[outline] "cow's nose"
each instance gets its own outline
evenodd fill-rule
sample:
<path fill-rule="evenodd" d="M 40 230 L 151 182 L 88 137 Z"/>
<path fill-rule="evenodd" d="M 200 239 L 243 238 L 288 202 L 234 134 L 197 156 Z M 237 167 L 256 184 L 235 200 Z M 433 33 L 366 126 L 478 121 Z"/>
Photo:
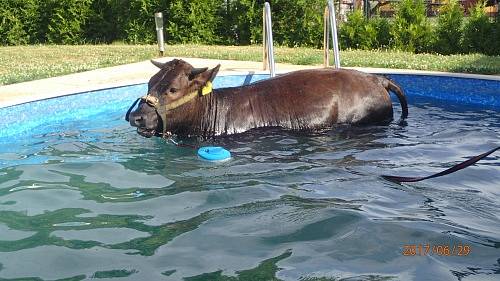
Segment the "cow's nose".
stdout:
<path fill-rule="evenodd" d="M 134 112 L 132 112 L 129 117 L 131 126 L 140 127 L 144 125 L 144 119 L 142 115 L 141 114 L 137 114 Z"/>

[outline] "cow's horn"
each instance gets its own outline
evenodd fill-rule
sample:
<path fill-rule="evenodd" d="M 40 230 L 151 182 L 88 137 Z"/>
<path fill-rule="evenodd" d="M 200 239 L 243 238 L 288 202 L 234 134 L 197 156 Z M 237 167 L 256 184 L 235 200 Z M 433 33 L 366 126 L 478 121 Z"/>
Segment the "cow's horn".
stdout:
<path fill-rule="evenodd" d="M 207 71 L 208 67 L 203 67 L 205 68 L 193 68 L 191 71 L 190 76 L 193 77 L 206 71 Z"/>
<path fill-rule="evenodd" d="M 161 69 L 165 66 L 166 63 L 162 63 L 157 61 L 151 60 L 150 60 L 152 64 Z"/>

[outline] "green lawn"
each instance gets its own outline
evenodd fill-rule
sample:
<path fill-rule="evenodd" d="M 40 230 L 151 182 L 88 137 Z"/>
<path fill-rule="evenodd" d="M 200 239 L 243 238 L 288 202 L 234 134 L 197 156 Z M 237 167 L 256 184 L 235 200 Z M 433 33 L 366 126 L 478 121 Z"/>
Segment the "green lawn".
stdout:
<path fill-rule="evenodd" d="M 157 57 L 157 45 L 81 45 L 77 46 L 55 45 L 37 45 L 30 46 L 0 47 L 0 85 L 3 85 L 85 71 L 104 67 L 137 62 Z M 500 57 L 482 55 L 478 54 L 445 56 L 429 54 L 416 54 L 394 51 L 376 51 L 344 50 L 340 53 L 342 66 L 363 67 L 373 67 L 426 70 L 488 74 L 500 74 Z M 193 45 L 175 45 L 166 47 L 166 56 L 179 57 L 190 57 L 258 61 L 262 61 L 262 46 L 215 46 Z M 323 58 L 322 50 L 309 48 L 299 48 L 275 47 L 275 58 L 277 62 L 305 65 L 321 65 Z"/>

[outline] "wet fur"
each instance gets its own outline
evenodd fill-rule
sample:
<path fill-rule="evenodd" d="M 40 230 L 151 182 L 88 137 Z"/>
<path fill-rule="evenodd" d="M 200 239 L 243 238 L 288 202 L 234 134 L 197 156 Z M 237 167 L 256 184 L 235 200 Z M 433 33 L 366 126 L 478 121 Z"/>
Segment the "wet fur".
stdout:
<path fill-rule="evenodd" d="M 234 134 L 244 132 L 253 128 L 278 127 L 294 130 L 304 130 L 319 129 L 340 124 L 372 124 L 388 122 L 393 118 L 392 103 L 389 94 L 389 90 L 396 93 L 401 102 L 403 110 L 402 118 L 407 116 L 406 99 L 401 89 L 393 82 L 383 77 L 365 73 L 354 70 L 325 68 L 292 72 L 245 86 L 215 89 L 213 93 L 206 96 L 201 96 L 182 106 L 167 113 L 167 130 L 174 134 L 208 137 Z M 161 91 L 155 90 L 153 86 L 165 82 L 152 80 L 164 79 L 169 74 L 161 74 L 163 69 L 150 80 L 150 93 L 160 95 Z M 202 79 L 188 88 L 190 92 L 215 77 L 216 70 L 204 70 L 206 82 Z M 132 114 L 145 114 L 144 118 L 155 119 L 147 105 L 143 104 Z M 167 94 L 163 102 L 168 103 L 168 98 L 175 100 Z M 197 79 L 188 76 L 189 81 Z M 157 118 L 156 123 L 160 123 L 161 119 Z M 173 79 L 179 79 L 178 75 Z"/>

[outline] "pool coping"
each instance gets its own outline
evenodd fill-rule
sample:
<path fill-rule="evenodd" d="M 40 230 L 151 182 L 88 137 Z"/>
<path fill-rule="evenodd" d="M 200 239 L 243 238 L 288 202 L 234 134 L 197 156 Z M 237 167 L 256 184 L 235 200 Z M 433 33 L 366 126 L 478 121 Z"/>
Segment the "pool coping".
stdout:
<path fill-rule="evenodd" d="M 157 68 L 148 61 L 98 69 L 84 72 L 14 84 L 0 86 L 0 108 L 7 107 L 34 101 L 82 93 L 147 83 L 150 77 L 157 72 Z M 264 71 L 262 62 L 189 58 L 181 58 L 196 67 L 214 67 L 218 64 L 222 64 L 218 75 L 237 75 L 260 74 L 268 74 L 268 71 Z M 500 81 L 500 76 L 492 75 L 471 74 L 401 69 L 370 68 L 360 67 L 345 67 L 349 69 L 353 69 L 376 74 L 400 74 L 423 75 L 479 79 Z M 292 71 L 306 69 L 322 68 L 322 65 L 296 65 L 280 63 L 276 65 L 277 73 L 286 73 Z M 165 57 L 154 60 L 162 62 L 172 60 L 174 57 Z"/>

